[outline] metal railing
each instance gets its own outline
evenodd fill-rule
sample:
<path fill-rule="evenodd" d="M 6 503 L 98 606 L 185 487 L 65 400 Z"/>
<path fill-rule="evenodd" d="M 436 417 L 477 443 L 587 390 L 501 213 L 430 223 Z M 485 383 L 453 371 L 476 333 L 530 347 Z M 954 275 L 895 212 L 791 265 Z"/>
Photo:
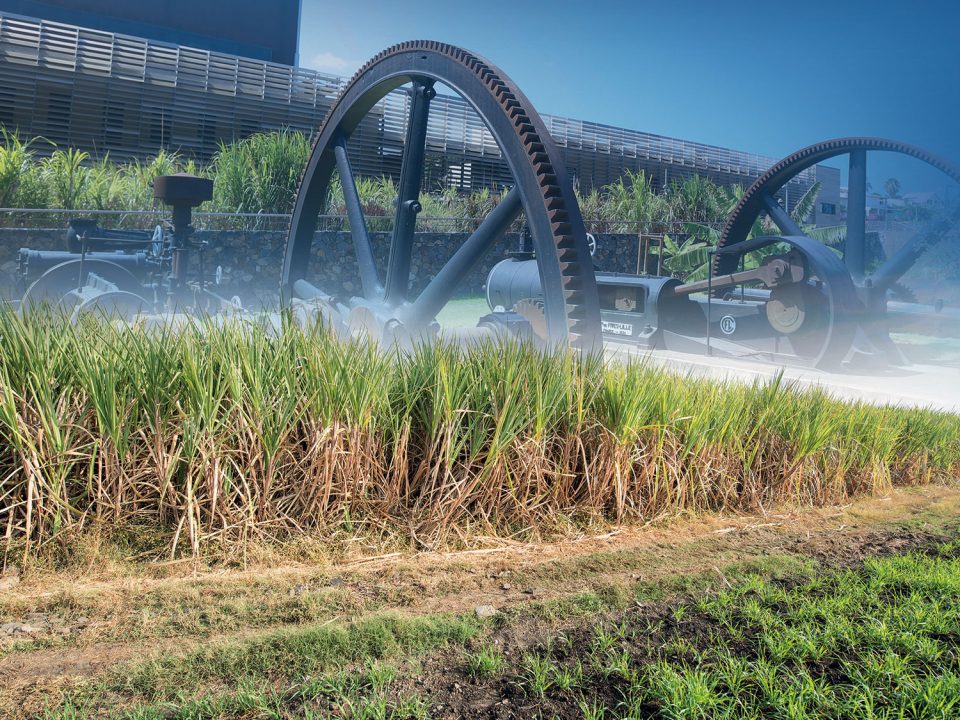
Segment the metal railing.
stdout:
<path fill-rule="evenodd" d="M 166 224 L 170 216 L 169 209 L 131 210 L 84 210 L 29 208 L 0 208 L 0 228 L 66 230 L 71 219 L 83 217 L 95 219 L 102 227 L 110 229 L 150 230 L 159 224 Z M 291 215 L 276 213 L 247 213 L 193 212 L 194 229 L 231 232 L 271 232 L 284 233 L 288 232 Z M 657 237 L 665 234 L 685 234 L 693 221 L 626 221 L 585 218 L 584 222 L 588 233 L 641 234 Z M 417 222 L 417 233 L 469 233 L 476 229 L 484 217 L 420 216 Z M 317 230 L 322 231 L 349 231 L 349 223 L 345 214 L 318 215 Z M 367 216 L 368 227 L 373 232 L 391 232 L 394 215 Z M 723 223 L 697 223 L 720 231 Z M 522 226 L 522 218 L 511 229 L 518 232 Z"/>

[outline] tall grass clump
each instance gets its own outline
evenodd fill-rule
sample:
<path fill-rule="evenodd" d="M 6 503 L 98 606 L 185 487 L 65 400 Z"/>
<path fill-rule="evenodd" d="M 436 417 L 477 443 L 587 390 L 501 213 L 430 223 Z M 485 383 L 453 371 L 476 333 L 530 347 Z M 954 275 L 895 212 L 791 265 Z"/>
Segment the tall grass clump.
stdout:
<path fill-rule="evenodd" d="M 214 205 L 225 212 L 252 213 L 288 213 L 292 211 L 299 180 L 309 156 L 310 144 L 307 136 L 298 132 L 275 131 L 257 134 L 229 144 L 221 144 L 210 169 L 216 180 L 214 188 Z"/>
<path fill-rule="evenodd" d="M 630 521 L 685 511 L 748 510 L 779 502 L 820 504 L 902 485 L 953 479 L 960 468 L 960 417 L 942 412 L 842 402 L 821 391 L 802 391 L 779 379 L 744 385 L 679 376 L 638 362 L 615 366 L 513 342 L 465 348 L 438 342 L 390 355 L 363 343 L 339 340 L 324 329 L 286 325 L 280 332 L 252 323 L 200 323 L 181 328 L 128 328 L 89 317 L 74 325 L 60 316 L 22 316 L 4 310 L 0 314 L 0 527 L 8 554 L 56 549 L 86 530 L 113 530 L 153 540 L 148 553 L 195 554 L 309 535 L 402 533 L 421 546 L 456 541 L 469 532 L 533 536 L 573 523 Z"/>

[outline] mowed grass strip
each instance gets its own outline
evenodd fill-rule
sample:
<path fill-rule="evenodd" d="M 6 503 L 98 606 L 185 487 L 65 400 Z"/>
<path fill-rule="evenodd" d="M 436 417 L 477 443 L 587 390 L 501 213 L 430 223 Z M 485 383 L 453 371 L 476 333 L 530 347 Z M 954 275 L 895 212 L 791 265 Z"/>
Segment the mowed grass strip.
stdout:
<path fill-rule="evenodd" d="M 723 568 L 729 588 L 667 603 L 588 601 L 557 630 L 537 624 L 541 611 L 519 612 L 488 623 L 448 617 L 426 617 L 414 620 L 383 617 L 333 629 L 324 628 L 156 660 L 123 669 L 97 687 L 79 692 L 42 715 L 48 720 L 104 716 L 132 718 L 436 718 L 481 716 L 567 718 L 853 718 L 952 718 L 960 710 L 960 545 L 952 543 L 925 551 L 867 561 L 856 569 L 823 572 L 807 566 L 791 577 L 771 567 L 764 576 Z M 636 596 L 649 597 L 649 588 L 637 585 Z"/>
<path fill-rule="evenodd" d="M 675 375 L 640 363 L 613 366 L 512 341 L 467 348 L 435 343 L 391 355 L 359 342 L 341 342 L 321 328 L 302 330 L 288 323 L 279 333 L 253 322 L 200 323 L 179 328 L 130 328 L 89 317 L 74 325 L 62 317 L 1 311 L 0 321 L 0 519 L 7 556 L 65 552 L 88 527 L 122 536 L 131 553 L 143 558 L 240 552 L 252 543 L 327 536 L 390 534 L 430 547 L 459 542 L 469 532 L 532 538 L 571 523 L 639 521 L 679 512 L 760 509 L 780 501 L 820 504 L 903 485 L 955 478 L 960 468 L 960 417 L 948 413 L 840 402 L 823 392 L 797 390 L 779 379 L 741 386 Z"/>
<path fill-rule="evenodd" d="M 409 618 L 386 613 L 353 622 L 330 623 L 273 632 L 247 641 L 215 643 L 186 654 L 166 654 L 150 660 L 122 665 L 90 686 L 72 690 L 60 703 L 51 703 L 36 716 L 51 719 L 110 717 L 139 718 L 305 717 L 349 717 L 354 718 L 427 717 L 425 701 L 411 693 L 398 700 L 386 692 L 397 676 L 398 662 L 413 663 L 419 655 L 451 645 L 462 646 L 481 630 L 476 619 L 442 615 Z"/>

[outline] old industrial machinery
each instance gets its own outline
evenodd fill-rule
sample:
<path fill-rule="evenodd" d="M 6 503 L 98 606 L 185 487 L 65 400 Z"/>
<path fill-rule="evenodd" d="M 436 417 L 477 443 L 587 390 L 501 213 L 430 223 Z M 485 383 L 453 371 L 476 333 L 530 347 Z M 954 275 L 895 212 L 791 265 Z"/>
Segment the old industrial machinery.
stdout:
<path fill-rule="evenodd" d="M 67 234 L 66 251 L 20 249 L 18 256 L 18 272 L 26 287 L 20 305 L 25 310 L 41 306 L 59 309 L 76 317 L 81 313 L 97 311 L 129 318 L 140 313 L 218 310 L 225 302 L 211 291 L 203 265 L 203 244 L 193 242 L 192 209 L 212 197 L 212 180 L 178 173 L 177 175 L 157 177 L 154 182 L 154 198 L 172 207 L 172 232 L 165 232 L 159 225 L 153 233 L 104 230 L 91 220 L 80 218 L 72 220 Z M 194 257 L 198 267 L 191 267 Z"/>
<path fill-rule="evenodd" d="M 333 105 L 321 127 L 297 195 L 282 276 L 282 292 L 298 313 L 313 313 L 338 321 L 352 333 L 402 341 L 431 333 L 437 313 L 454 294 L 469 271 L 522 212 L 531 233 L 544 302 L 544 340 L 588 349 L 600 346 L 600 316 L 595 279 L 586 234 L 577 202 L 558 150 L 536 111 L 508 76 L 490 62 L 463 49 L 437 42 L 416 41 L 399 44 L 375 56 L 349 81 Z M 498 144 L 513 177 L 515 185 L 415 298 L 410 290 L 410 267 L 424 166 L 425 146 L 430 107 L 438 83 L 452 89 L 474 108 Z M 348 156 L 348 140 L 366 114 L 392 90 L 408 85 L 409 111 L 389 258 L 383 275 L 378 268 Z M 335 169 L 340 175 L 363 293 L 351 297 L 335 298 L 312 282 L 311 268 L 316 225 Z M 487 325 L 515 326 L 522 319 L 507 311 L 489 319 Z"/>
<path fill-rule="evenodd" d="M 559 151 L 530 102 L 498 67 L 466 50 L 437 42 L 415 41 L 393 46 L 372 59 L 346 84 L 322 123 L 296 196 L 281 275 L 281 299 L 300 322 L 324 321 L 343 333 L 401 345 L 436 334 L 437 315 L 488 251 L 522 215 L 526 240 L 518 252 L 494 266 L 485 286 L 491 312 L 480 320 L 480 334 L 509 332 L 594 352 L 604 339 L 654 348 L 744 356 L 836 368 L 851 360 L 902 361 L 886 330 L 892 325 L 949 321 L 960 329 L 955 310 L 904 303 L 896 282 L 932 242 L 957 229 L 960 210 L 952 210 L 869 273 L 865 245 L 866 152 L 889 151 L 911 155 L 960 181 L 959 168 L 918 148 L 886 140 L 863 138 L 833 140 L 803 149 L 772 166 L 747 191 L 729 219 L 714 253 L 708 279 L 699 282 L 606 272 L 593 268 L 591 243 Z M 131 235 L 100 230 L 90 221 L 73 221 L 67 252 L 20 251 L 21 275 L 30 283 L 22 301 L 25 308 L 51 302 L 71 312 L 110 307 L 127 314 L 208 311 L 235 306 L 217 297 L 205 280 L 202 245 L 192 242 L 191 209 L 212 195 L 209 180 L 175 175 L 156 180 L 155 197 L 173 207 L 173 234 Z M 441 85 L 453 90 L 473 107 L 496 142 L 514 180 L 497 205 L 418 293 L 410 286 L 431 103 Z M 407 94 L 407 117 L 395 211 L 386 262 L 379 264 L 350 163 L 350 139 L 381 100 L 401 87 Z M 804 169 L 842 154 L 850 157 L 849 217 L 844 255 L 807 236 L 775 198 L 782 187 Z M 359 278 L 359 291 L 323 287 L 323 235 L 315 231 L 335 174 L 339 175 Z M 759 214 L 768 213 L 780 235 L 755 234 Z"/>
<path fill-rule="evenodd" d="M 856 296 L 840 260 L 824 245 L 805 237 L 758 237 L 742 248 L 746 253 L 777 244 L 786 245 L 785 253 L 769 256 L 757 267 L 686 284 L 674 278 L 597 272 L 602 334 L 607 340 L 678 351 L 746 356 L 782 361 L 795 361 L 825 367 L 832 361 L 827 353 L 838 345 L 850 350 L 856 326 L 844 320 L 856 313 Z M 541 309 L 539 280 L 532 260 L 510 258 L 495 265 L 487 280 L 487 301 L 494 310 L 513 307 L 536 327 Z M 770 291 L 762 299 L 744 289 L 748 283 Z M 723 291 L 722 297 L 714 297 L 714 291 Z"/>
<path fill-rule="evenodd" d="M 867 198 L 867 159 L 870 152 L 890 152 L 912 157 L 936 168 L 956 182 L 960 182 L 960 168 L 921 148 L 887 139 L 855 137 L 831 140 L 806 147 L 781 160 L 760 176 L 744 194 L 723 228 L 712 269 L 715 277 L 726 275 L 734 270 L 753 226 L 759 214 L 766 211 L 783 235 L 792 238 L 801 237 L 805 234 L 774 197 L 788 181 L 804 170 L 826 160 L 847 156 L 849 174 L 846 234 L 842 262 L 847 278 L 840 278 L 841 268 L 835 269 L 834 286 L 843 285 L 841 305 L 831 317 L 835 320 L 826 332 L 819 360 L 828 363 L 839 363 L 849 352 L 851 326 L 859 334 L 851 340 L 862 350 L 877 352 L 896 365 L 905 361 L 888 335 L 889 329 L 935 328 L 939 334 L 954 334 L 960 323 L 960 315 L 941 305 L 925 306 L 905 301 L 898 282 L 929 248 L 957 229 L 960 218 L 960 205 L 950 208 L 925 226 L 914 238 L 871 271 L 866 240 Z M 807 303 L 799 295 L 797 301 L 784 304 L 785 311 L 796 315 L 804 312 Z M 776 302 L 778 298 L 774 290 L 769 297 Z M 831 280 L 820 276 L 829 287 Z"/>
<path fill-rule="evenodd" d="M 888 335 L 888 329 L 935 329 L 935 334 L 960 334 L 960 313 L 937 304 L 929 307 L 895 298 L 904 291 L 896 283 L 928 248 L 959 228 L 960 208 L 954 207 L 932 221 L 910 241 L 871 273 L 866 274 L 866 151 L 886 151 L 907 154 L 935 167 L 960 182 L 960 169 L 924 150 L 892 141 L 870 138 L 852 138 L 829 141 L 801 150 L 773 166 L 748 189 L 727 222 L 712 261 L 710 277 L 705 281 L 682 283 L 676 279 L 597 272 L 603 336 L 608 340 L 637 343 L 644 347 L 752 357 L 834 369 L 851 360 L 898 364 L 906 362 Z M 848 222 L 843 256 L 808 236 L 779 203 L 775 194 L 797 174 L 817 163 L 845 154 L 850 156 L 850 192 Z M 486 287 L 490 309 L 516 308 L 537 329 L 542 306 L 539 276 L 530 258 L 520 255 L 502 261 L 491 270 Z M 759 215 L 767 212 L 783 235 L 750 237 Z M 761 250 L 765 258 L 756 267 L 745 268 L 744 258 Z"/>

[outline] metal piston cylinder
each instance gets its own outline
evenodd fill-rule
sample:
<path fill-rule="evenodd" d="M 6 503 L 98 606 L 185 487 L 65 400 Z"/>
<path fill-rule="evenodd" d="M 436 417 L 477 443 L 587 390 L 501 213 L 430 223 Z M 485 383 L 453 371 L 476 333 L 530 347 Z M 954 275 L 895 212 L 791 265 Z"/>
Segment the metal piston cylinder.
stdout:
<path fill-rule="evenodd" d="M 514 258 L 508 258 L 496 264 L 488 274 L 486 285 L 486 296 L 488 304 L 491 310 L 495 310 L 499 307 L 508 310 L 512 308 L 520 301 L 543 297 L 543 293 L 538 263 L 534 260 L 522 260 Z"/>

